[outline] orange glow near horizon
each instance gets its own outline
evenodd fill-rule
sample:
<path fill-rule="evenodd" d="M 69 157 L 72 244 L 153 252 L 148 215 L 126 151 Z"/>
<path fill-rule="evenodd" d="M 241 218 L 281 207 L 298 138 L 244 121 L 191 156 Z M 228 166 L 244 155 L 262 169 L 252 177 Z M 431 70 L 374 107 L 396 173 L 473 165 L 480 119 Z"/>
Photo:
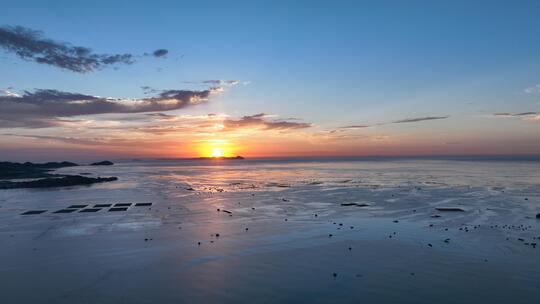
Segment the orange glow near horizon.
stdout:
<path fill-rule="evenodd" d="M 193 149 L 199 156 L 204 157 L 227 157 L 236 156 L 239 150 L 241 150 L 240 146 L 238 146 L 224 139 L 210 139 L 212 140 L 205 141 L 194 146 Z"/>

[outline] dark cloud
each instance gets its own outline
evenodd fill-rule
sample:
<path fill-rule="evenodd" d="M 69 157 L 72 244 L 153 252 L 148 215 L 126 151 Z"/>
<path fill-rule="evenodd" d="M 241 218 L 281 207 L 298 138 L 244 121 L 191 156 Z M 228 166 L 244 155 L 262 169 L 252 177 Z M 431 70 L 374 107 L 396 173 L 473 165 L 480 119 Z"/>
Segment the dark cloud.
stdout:
<path fill-rule="evenodd" d="M 168 54 L 168 50 L 164 49 L 158 49 L 156 50 L 151 54 L 155 57 L 162 57 L 167 55 Z"/>
<path fill-rule="evenodd" d="M 212 88 L 200 91 L 184 90 L 162 90 L 156 96 L 139 99 L 124 99 L 106 98 L 77 93 L 64 92 L 55 90 L 36 90 L 32 92 L 26 91 L 21 95 L 15 95 L 0 96 L 0 127 L 48 127 L 62 124 L 61 117 L 69 117 L 83 115 L 118 113 L 139 113 L 175 110 L 200 104 L 205 103 L 213 92 L 217 92 L 220 88 Z"/>
<path fill-rule="evenodd" d="M 312 125 L 308 123 L 298 122 L 294 122 L 282 120 L 276 120 L 270 121 L 266 119 L 267 114 L 261 113 L 253 115 L 249 116 L 244 116 L 241 118 L 236 120 L 234 119 L 227 119 L 223 121 L 223 131 L 230 131 L 238 129 L 247 128 L 257 128 L 267 130 L 286 130 L 308 128 Z"/>
<path fill-rule="evenodd" d="M 90 48 L 78 46 L 74 46 L 68 43 L 55 41 L 50 39 L 44 38 L 42 32 L 30 29 L 20 26 L 0 26 L 0 47 L 7 51 L 15 54 L 23 59 L 49 65 L 79 73 L 86 73 L 101 69 L 105 67 L 117 64 L 131 64 L 135 62 L 135 56 L 129 53 L 119 54 L 96 54 Z M 166 55 L 168 51 L 163 49 L 158 49 L 152 54 L 156 57 L 160 57 Z"/>
<path fill-rule="evenodd" d="M 428 117 L 423 117 L 411 118 L 400 120 L 392 122 L 393 123 L 409 123 L 425 121 L 431 120 L 435 120 L 446 119 L 450 117 L 451 116 L 426 116 Z"/>
<path fill-rule="evenodd" d="M 525 116 L 538 115 L 538 113 L 536 112 L 523 112 L 519 113 L 495 113 L 492 115 L 496 116 L 513 117 L 520 117 Z"/>
<path fill-rule="evenodd" d="M 339 129 L 358 129 L 371 127 L 368 125 L 351 125 L 347 126 L 339 127 Z"/>

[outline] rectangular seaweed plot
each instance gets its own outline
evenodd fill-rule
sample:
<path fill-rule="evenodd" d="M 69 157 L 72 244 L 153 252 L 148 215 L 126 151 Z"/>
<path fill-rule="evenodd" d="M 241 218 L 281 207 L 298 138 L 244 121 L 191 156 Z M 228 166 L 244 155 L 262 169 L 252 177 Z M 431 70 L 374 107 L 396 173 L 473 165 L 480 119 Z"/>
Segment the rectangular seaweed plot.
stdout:
<path fill-rule="evenodd" d="M 135 206 L 150 206 L 153 204 L 151 203 L 136 203 Z"/>
<path fill-rule="evenodd" d="M 85 208 L 87 209 L 83 209 L 78 212 L 84 213 L 95 212 L 96 212 L 102 209 L 100 208 Z"/>
<path fill-rule="evenodd" d="M 31 210 L 27 211 L 21 214 L 22 215 L 30 215 L 41 214 L 47 211 L 48 210 Z"/>
<path fill-rule="evenodd" d="M 77 209 L 63 209 L 59 210 L 54 212 L 55 213 L 71 213 L 77 211 Z"/>
<path fill-rule="evenodd" d="M 66 208 L 73 209 L 77 209 L 84 208 L 88 206 L 87 204 L 74 204 L 76 205 L 72 205 Z"/>
<path fill-rule="evenodd" d="M 97 208 L 107 208 L 112 206 L 112 204 L 95 204 L 94 207 Z"/>
<path fill-rule="evenodd" d="M 127 211 L 128 208 L 126 207 L 113 207 L 108 210 L 109 212 L 118 211 Z"/>
<path fill-rule="evenodd" d="M 128 207 L 132 205 L 132 203 L 118 203 L 114 204 L 114 207 Z"/>

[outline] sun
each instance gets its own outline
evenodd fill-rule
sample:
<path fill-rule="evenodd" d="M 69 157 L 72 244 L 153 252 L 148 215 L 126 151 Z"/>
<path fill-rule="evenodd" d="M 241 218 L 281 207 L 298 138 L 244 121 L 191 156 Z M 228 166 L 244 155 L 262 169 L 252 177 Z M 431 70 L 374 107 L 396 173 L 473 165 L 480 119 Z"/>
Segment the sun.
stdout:
<path fill-rule="evenodd" d="M 213 148 L 212 151 L 211 156 L 214 157 L 223 157 L 223 149 L 221 148 Z"/>

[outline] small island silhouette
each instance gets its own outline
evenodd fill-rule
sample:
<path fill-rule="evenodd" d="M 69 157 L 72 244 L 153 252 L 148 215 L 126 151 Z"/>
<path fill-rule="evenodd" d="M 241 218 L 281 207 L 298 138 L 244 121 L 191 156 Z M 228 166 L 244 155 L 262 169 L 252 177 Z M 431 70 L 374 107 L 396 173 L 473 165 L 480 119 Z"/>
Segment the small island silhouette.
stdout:
<path fill-rule="evenodd" d="M 192 159 L 199 160 L 244 160 L 245 158 L 241 156 L 237 155 L 239 156 L 229 157 L 222 156 L 218 157 L 202 157 L 194 158 Z"/>
<path fill-rule="evenodd" d="M 31 188 L 41 188 L 58 187 L 82 185 L 89 185 L 95 183 L 108 182 L 117 180 L 117 177 L 88 177 L 77 175 L 56 174 L 50 172 L 57 169 L 67 167 L 75 167 L 80 165 L 74 163 L 65 161 L 63 162 L 35 163 L 27 162 L 23 163 L 7 162 L 0 162 L 0 189 Z M 90 164 L 91 166 L 110 165 L 114 165 L 109 160 L 101 162 Z"/>

